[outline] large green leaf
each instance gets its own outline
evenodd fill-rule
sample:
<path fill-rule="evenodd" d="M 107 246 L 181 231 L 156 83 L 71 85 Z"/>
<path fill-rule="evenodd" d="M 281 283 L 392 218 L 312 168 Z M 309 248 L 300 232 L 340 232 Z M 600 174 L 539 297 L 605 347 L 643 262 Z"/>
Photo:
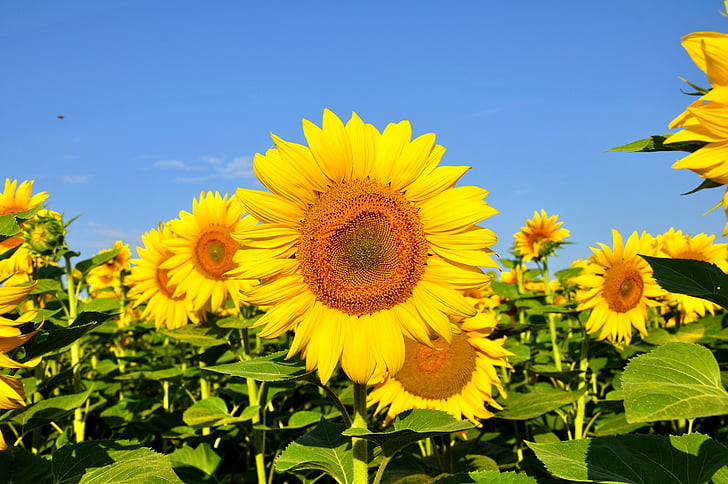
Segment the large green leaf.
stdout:
<path fill-rule="evenodd" d="M 52 455 L 53 484 L 99 484 L 114 483 L 137 484 L 183 484 L 172 468 L 169 457 L 155 452 L 138 444 L 125 441 L 95 440 L 60 448 Z"/>
<path fill-rule="evenodd" d="M 183 478 L 188 477 L 189 480 L 200 481 L 211 480 L 223 460 L 208 444 L 203 442 L 199 444 L 195 449 L 185 444 L 170 455 L 170 460 L 176 472 Z"/>
<path fill-rule="evenodd" d="M 314 429 L 287 446 L 277 459 L 275 465 L 276 470 L 280 472 L 291 472 L 312 470 L 325 472 L 341 484 L 347 484 L 353 482 L 353 458 L 351 448 L 351 439 L 342 435 L 345 425 L 322 419 Z"/>
<path fill-rule="evenodd" d="M 71 326 L 64 328 L 58 327 L 48 330 L 42 330 L 25 344 L 26 354 L 26 358 L 30 359 L 65 347 L 69 345 L 84 335 L 92 329 L 98 326 L 113 316 L 105 313 L 89 312 L 81 312 Z"/>
<path fill-rule="evenodd" d="M 51 465 L 50 460 L 31 454 L 29 451 L 19 447 L 10 446 L 5 450 L 0 452 L 0 482 L 4 483 L 21 484 L 38 484 L 52 482 Z"/>
<path fill-rule="evenodd" d="M 704 435 L 695 433 L 679 436 L 661 436 L 649 434 L 635 434 L 594 438 L 543 444 L 527 443 L 551 473 L 559 478 L 583 482 L 686 484 L 699 484 L 707 482 L 716 471 L 728 463 L 728 448 Z"/>
<path fill-rule="evenodd" d="M 622 376 L 622 384 L 626 417 L 629 423 L 713 416 L 728 414 L 728 394 L 722 385 L 719 367 L 710 350 L 697 344 L 674 342 L 657 348 L 651 352 L 634 358 L 629 362 Z"/>
<path fill-rule="evenodd" d="M 60 419 L 65 415 L 80 407 L 89 397 L 93 389 L 91 387 L 85 392 L 48 398 L 23 408 L 11 411 L 2 415 L 0 419 L 5 420 L 21 425 L 24 432 Z"/>
<path fill-rule="evenodd" d="M 287 360 L 285 357 L 287 351 L 281 351 L 266 356 L 240 362 L 214 366 L 205 367 L 204 370 L 221 373 L 244 378 L 252 378 L 257 381 L 276 382 L 297 380 L 305 378 L 313 372 L 306 372 L 304 364 L 297 358 Z"/>
<path fill-rule="evenodd" d="M 183 418 L 184 422 L 188 425 L 196 428 L 220 426 L 249 420 L 258 414 L 259 406 L 254 406 L 246 407 L 240 416 L 235 416 L 231 415 L 227 408 L 225 401 L 218 397 L 209 397 L 198 401 L 184 411 Z"/>
<path fill-rule="evenodd" d="M 509 393 L 508 397 L 505 401 L 505 406 L 504 410 L 497 412 L 496 417 L 511 420 L 526 420 L 534 418 L 574 402 L 577 400 L 585 393 L 586 389 L 568 392 L 554 389 L 546 391 L 543 390 L 530 393 Z"/>
<path fill-rule="evenodd" d="M 703 261 L 690 259 L 668 258 L 663 258 L 641 255 L 649 263 L 654 273 L 654 277 L 661 287 L 670 292 L 684 294 L 708 300 L 728 309 L 728 276 L 717 265 Z"/>
<path fill-rule="evenodd" d="M 353 437 L 360 437 L 373 442 L 380 446 L 385 455 L 391 456 L 404 447 L 425 438 L 467 430 L 474 427 L 472 423 L 466 420 L 457 419 L 446 413 L 438 410 L 424 409 L 414 409 L 398 415 L 393 422 L 393 428 L 380 432 L 376 432 L 362 428 L 351 428 L 344 431 L 343 435 Z"/>
<path fill-rule="evenodd" d="M 481 484 L 537 484 L 537 480 L 525 474 L 518 474 L 514 472 L 495 472 L 489 471 L 487 472 L 482 471 L 478 472 L 472 472 L 453 475 L 433 480 L 431 484 L 464 484 L 468 483 Z"/>

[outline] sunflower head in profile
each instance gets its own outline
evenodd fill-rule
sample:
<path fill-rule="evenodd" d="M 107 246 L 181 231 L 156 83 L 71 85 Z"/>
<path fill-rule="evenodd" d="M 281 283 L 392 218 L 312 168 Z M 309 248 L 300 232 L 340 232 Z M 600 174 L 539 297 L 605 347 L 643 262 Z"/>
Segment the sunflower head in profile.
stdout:
<path fill-rule="evenodd" d="M 427 345 L 407 338 L 405 342 L 405 363 L 399 371 L 375 386 L 368 396 L 368 405 L 377 404 L 377 413 L 381 413 L 388 407 L 384 423 L 390 422 L 397 415 L 409 409 L 422 408 L 441 410 L 459 418 L 464 417 L 477 424 L 478 420 L 493 416 L 492 411 L 487 408 L 502 409 L 492 396 L 494 387 L 505 397 L 505 392 L 497 373 L 496 367 L 510 367 L 506 358 L 515 355 L 503 347 L 505 337 L 494 341 L 488 337 L 496 326 L 495 313 L 481 313 L 463 321 L 449 343 L 438 336 Z"/>
<path fill-rule="evenodd" d="M 521 227 L 521 231 L 515 234 L 515 251 L 525 263 L 531 260 L 539 261 L 554 254 L 554 251 L 562 245 L 565 238 L 570 235 L 570 231 L 560 227 L 564 222 L 557 222 L 559 215 L 547 216 L 545 210 L 541 210 L 540 214 L 534 211 L 534 216 L 526 221 L 526 226 Z"/>
<path fill-rule="evenodd" d="M 338 362 L 352 381 L 365 384 L 375 375 L 398 371 L 404 363 L 405 337 L 422 342 L 438 337 L 449 343 L 453 337 L 448 316 L 473 317 L 476 312 L 459 291 L 485 287 L 490 279 L 479 267 L 496 267 L 490 247 L 497 241 L 493 232 L 476 224 L 496 213 L 483 199 L 488 191 L 472 186 L 454 186 L 469 167 L 438 165 L 444 150 L 430 133 L 413 139 L 409 121 L 389 125 L 381 132 L 355 115 L 345 124 L 329 110 L 324 111 L 322 128 L 304 119 L 302 128 L 309 146 L 288 142 L 274 136 L 275 147 L 254 158 L 254 171 L 269 192 L 238 188 L 237 198 L 244 210 L 262 223 L 234 233 L 244 249 L 239 277 L 261 281 L 246 296 L 247 303 L 270 308 L 258 323 L 261 337 L 275 337 L 296 329 L 289 355 L 302 353 L 309 369 L 318 369 L 321 380 L 328 381 Z"/>
<path fill-rule="evenodd" d="M 29 332 L 21 331 L 20 326 L 31 321 L 38 313 L 34 310 L 10 317 L 5 316 L 14 311 L 34 288 L 36 284 L 21 286 L 6 286 L 0 287 L 0 368 L 9 368 L 14 369 L 31 367 L 39 364 L 40 358 L 21 363 L 9 357 L 6 353 L 22 345 L 38 332 L 37 330 Z M 25 406 L 25 394 L 22 381 L 11 376 L 5 375 L 0 375 L 0 410 L 17 408 Z M 7 445 L 0 432 L 0 451 L 6 449 Z"/>
<path fill-rule="evenodd" d="M 600 249 L 592 248 L 593 254 L 581 274 L 571 280 L 582 288 L 577 294 L 579 304 L 577 311 L 591 310 L 586 326 L 587 333 L 599 333 L 598 339 L 606 339 L 618 346 L 629 345 L 634 327 L 644 338 L 647 334 L 648 307 L 661 304 L 652 298 L 660 297 L 665 293 L 654 280 L 650 266 L 640 255 L 656 255 L 656 239 L 645 232 L 640 237 L 636 231 L 632 233 L 625 244 L 619 232 L 613 229 L 613 249 L 600 243 Z"/>
<path fill-rule="evenodd" d="M 728 244 L 722 243 L 718 244 L 714 243 L 715 236 L 702 233 L 694 236 L 682 233 L 682 231 L 671 228 L 669 231 L 657 237 L 658 247 L 658 256 L 662 257 L 697 260 L 711 263 L 716 265 L 724 272 L 728 272 Z M 709 313 L 713 314 L 720 306 L 707 300 L 682 294 L 667 292 L 663 298 L 669 307 L 676 308 L 679 314 L 680 322 L 685 323 L 693 322 Z"/>
<path fill-rule="evenodd" d="M 159 230 L 152 229 L 142 236 L 143 247 L 136 248 L 140 259 L 131 260 L 133 264 L 130 275 L 125 280 L 131 287 L 127 295 L 132 301 L 135 308 L 145 303 L 144 309 L 139 316 L 140 319 L 154 321 L 156 328 L 165 326 L 169 329 L 176 329 L 185 325 L 190 321 L 196 323 L 206 314 L 201 311 L 195 311 L 184 293 L 175 295 L 175 287 L 169 283 L 168 270 L 159 267 L 172 255 L 165 242 L 175 236 L 168 225 L 160 224 Z"/>
<path fill-rule="evenodd" d="M 231 202 L 227 195 L 222 196 L 217 192 L 202 192 L 198 200 L 193 200 L 193 212 L 180 211 L 180 218 L 169 222 L 170 228 L 176 236 L 166 239 L 165 244 L 171 254 L 160 266 L 168 277 L 167 286 L 175 288 L 174 297 L 185 294 L 193 309 L 219 313 L 230 300 L 235 308 L 240 306 L 240 292 L 248 289 L 251 285 L 246 281 L 232 278 L 227 274 L 238 267 L 237 260 L 240 244 L 232 238 L 231 234 L 255 223 L 251 217 L 243 217 L 243 211 L 239 204 Z"/>

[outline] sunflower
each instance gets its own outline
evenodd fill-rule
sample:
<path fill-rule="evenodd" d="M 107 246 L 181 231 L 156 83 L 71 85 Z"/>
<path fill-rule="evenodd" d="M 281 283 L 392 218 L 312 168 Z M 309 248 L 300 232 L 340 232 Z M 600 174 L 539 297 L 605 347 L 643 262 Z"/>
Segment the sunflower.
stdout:
<path fill-rule="evenodd" d="M 493 408 L 502 409 L 493 396 L 493 387 L 497 388 L 501 395 L 506 396 L 495 367 L 510 367 L 505 358 L 515 355 L 503 347 L 506 337 L 494 341 L 488 338 L 497 324 L 493 313 L 478 313 L 474 318 L 465 318 L 449 343 L 438 336 L 427 345 L 405 338 L 405 364 L 396 374 L 387 376 L 383 382 L 376 385 L 368 396 L 367 402 L 369 406 L 377 404 L 376 413 L 381 413 L 388 406 L 385 423 L 390 422 L 396 415 L 409 409 L 422 408 L 441 410 L 459 418 L 463 416 L 474 423 L 481 419 L 493 416 L 487 405 Z"/>
<path fill-rule="evenodd" d="M 120 298 L 122 294 L 122 271 L 130 268 L 131 253 L 128 246 L 121 241 L 116 241 L 112 249 L 103 250 L 96 255 L 98 256 L 113 251 L 119 251 L 116 255 L 103 264 L 91 270 L 88 275 L 89 293 L 94 298 Z"/>
<path fill-rule="evenodd" d="M 160 224 L 159 230 L 152 229 L 142 236 L 143 247 L 138 247 L 137 251 L 140 258 L 132 261 L 134 265 L 131 269 L 131 274 L 124 280 L 132 286 L 128 293 L 128 297 L 133 300 L 133 307 L 146 303 L 145 307 L 139 318 L 153 320 L 157 328 L 164 326 L 170 329 L 179 328 L 187 324 L 189 320 L 196 323 L 204 313 L 192 309 L 191 304 L 186 298 L 184 293 L 175 296 L 175 287 L 169 284 L 168 270 L 159 267 L 172 255 L 164 243 L 175 236 L 168 225 Z"/>
<path fill-rule="evenodd" d="M 243 217 L 242 208 L 229 200 L 227 194 L 223 197 L 217 192 L 202 192 L 199 200 L 193 199 L 193 212 L 180 211 L 180 219 L 172 220 L 169 224 L 176 237 L 166 238 L 165 243 L 172 255 L 159 265 L 161 269 L 168 271 L 166 285 L 175 288 L 174 297 L 185 294 L 195 311 L 205 309 L 215 313 L 222 310 L 227 300 L 232 300 L 234 306 L 239 307 L 241 290 L 247 290 L 251 283 L 229 277 L 226 273 L 238 267 L 237 261 L 240 244 L 232 238 L 231 233 L 245 229 L 256 222 L 250 217 Z"/>
<path fill-rule="evenodd" d="M 10 368 L 14 369 L 31 367 L 38 364 L 40 357 L 26 362 L 20 363 L 7 356 L 7 353 L 23 344 L 38 331 L 23 333 L 17 326 L 29 322 L 36 316 L 37 311 L 28 311 L 13 319 L 0 316 L 0 368 Z M 22 381 L 7 375 L 0 375 L 0 409 L 11 409 L 25 406 L 25 396 Z M 34 289 L 35 284 L 18 287 L 12 286 L 0 286 L 0 315 L 4 315 L 13 311 L 26 297 Z M 0 432 L 0 450 L 6 449 L 7 445 Z"/>
<path fill-rule="evenodd" d="M 0 194 L 0 215 L 5 215 L 31 209 L 41 204 L 46 200 L 48 196 L 46 192 L 32 194 L 32 189 L 34 181 L 23 181 L 19 186 L 17 180 L 6 179 L 4 187 L 4 191 Z M 12 237 L 0 242 L 0 253 L 16 247 L 22 243 L 22 237 Z"/>
<path fill-rule="evenodd" d="M 348 377 L 357 383 L 366 383 L 376 374 L 399 371 L 404 362 L 406 336 L 425 343 L 437 334 L 449 343 L 453 338 L 448 316 L 473 317 L 476 312 L 459 291 L 486 287 L 490 278 L 477 267 L 496 267 L 489 248 L 497 241 L 493 231 L 474 225 L 498 212 L 483 200 L 488 191 L 472 186 L 453 187 L 469 167 L 437 166 L 445 150 L 435 143 L 434 133 L 413 138 L 409 121 L 388 125 L 382 133 L 355 115 L 345 124 L 329 110 L 324 111 L 322 129 L 305 119 L 302 125 L 309 147 L 274 138 L 275 146 L 264 155 L 255 155 L 254 172 L 271 193 L 239 188 L 236 199 L 261 223 L 234 234 L 245 249 L 238 276 L 261 281 L 245 298 L 249 303 L 270 308 L 258 323 L 261 337 L 277 337 L 294 328 L 295 335 L 288 355 L 303 354 L 308 370 L 318 368 L 321 380 L 327 382 L 339 361 Z"/>
<path fill-rule="evenodd" d="M 515 248 L 516 252 L 522 259 L 525 262 L 532 260 L 538 261 L 553 254 L 555 249 L 559 247 L 563 240 L 570 235 L 570 231 L 560 227 L 564 222 L 557 222 L 558 215 L 547 216 L 545 210 L 541 210 L 542 213 L 534 212 L 534 217 L 526 221 L 526 226 L 522 227 L 520 232 L 514 234 L 515 240 Z"/>
<path fill-rule="evenodd" d="M 586 324 L 586 330 L 590 334 L 600 331 L 598 339 L 606 339 L 618 346 L 630 343 L 632 336 L 632 327 L 636 328 L 643 337 L 647 335 L 647 307 L 660 305 L 650 298 L 662 296 L 664 292 L 652 277 L 652 271 L 649 265 L 640 255 L 655 255 L 656 249 L 655 239 L 647 233 L 638 236 L 637 232 L 632 232 L 625 245 L 618 231 L 612 229 L 613 241 L 613 249 L 600 243 L 601 249 L 591 248 L 594 254 L 589 258 L 589 263 L 580 275 L 571 280 L 584 288 L 576 294 L 579 304 L 577 311 L 592 309 Z"/>
<path fill-rule="evenodd" d="M 658 256 L 663 257 L 699 260 L 715 264 L 724 272 L 728 272 L 728 243 L 714 244 L 715 236 L 702 233 L 694 236 L 682 233 L 682 231 L 672 228 L 667 232 L 657 237 L 658 245 Z M 676 293 L 666 293 L 665 300 L 668 305 L 678 309 L 683 323 L 693 322 L 707 313 L 713 314 L 720 306 L 704 299 Z"/>

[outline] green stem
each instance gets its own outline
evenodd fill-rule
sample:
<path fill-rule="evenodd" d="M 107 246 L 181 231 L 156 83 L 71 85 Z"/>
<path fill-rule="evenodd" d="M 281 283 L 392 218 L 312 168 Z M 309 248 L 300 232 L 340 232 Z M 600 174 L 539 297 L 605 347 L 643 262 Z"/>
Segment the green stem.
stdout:
<path fill-rule="evenodd" d="M 66 252 L 64 255 L 67 287 L 69 327 L 76 320 L 78 308 L 77 288 L 74 282 L 70 253 Z M 74 393 L 81 393 L 81 349 L 80 340 L 78 339 L 72 343 L 70 350 L 73 387 Z M 74 411 L 73 427 L 76 443 L 84 442 L 85 437 L 85 423 L 83 409 L 77 407 Z"/>
<path fill-rule="evenodd" d="M 353 484 L 368 484 L 368 457 L 367 440 L 360 438 L 352 437 L 353 465 L 354 474 L 353 479 Z M 367 428 L 367 414 L 366 395 L 367 391 L 366 384 L 354 383 L 354 390 L 353 407 L 354 413 L 351 428 Z"/>
<path fill-rule="evenodd" d="M 380 464 L 376 474 L 374 480 L 373 484 L 380 484 L 381 482 L 382 477 L 387 466 L 391 460 L 393 456 L 383 456 Z"/>
<path fill-rule="evenodd" d="M 582 338 L 581 351 L 579 363 L 579 371 L 581 372 L 581 376 L 578 387 L 579 390 L 586 389 L 587 385 L 589 361 L 588 355 L 589 351 L 589 336 L 586 331 L 582 328 Z M 584 423 L 586 402 L 588 393 L 586 390 L 583 395 L 577 400 L 577 404 L 576 413 L 574 421 L 574 438 L 578 440 L 584 438 Z"/>
<path fill-rule="evenodd" d="M 253 425 L 252 433 L 253 447 L 255 454 L 254 458 L 255 462 L 258 484 L 266 484 L 265 457 L 265 434 L 263 430 L 254 428 L 256 425 L 261 423 L 261 413 L 265 410 L 261 408 L 251 421 Z M 253 378 L 246 378 L 246 382 L 250 406 L 260 405 L 260 394 L 258 386 L 256 382 Z M 244 355 L 244 359 L 248 360 L 252 358 L 250 347 L 248 328 L 241 329 L 242 348 Z"/>
<path fill-rule="evenodd" d="M 555 323 L 555 317 L 553 313 L 548 313 L 547 317 L 548 321 L 554 364 L 558 372 L 562 372 L 562 362 L 560 350 L 558 343 L 557 333 Z M 546 257 L 543 260 L 543 279 L 546 304 L 553 304 L 553 294 L 552 294 L 549 282 L 549 276 L 548 263 Z"/>

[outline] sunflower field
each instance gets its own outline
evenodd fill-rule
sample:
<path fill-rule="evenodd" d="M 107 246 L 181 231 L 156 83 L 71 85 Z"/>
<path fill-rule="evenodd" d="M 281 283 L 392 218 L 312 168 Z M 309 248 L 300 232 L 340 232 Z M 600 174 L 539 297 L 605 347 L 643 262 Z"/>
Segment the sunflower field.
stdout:
<path fill-rule="evenodd" d="M 488 219 L 498 211 L 487 202 L 488 190 L 467 184 L 467 166 L 440 165 L 445 150 L 431 134 L 415 136 L 408 120 L 378 128 L 353 115 L 348 121 L 325 109 L 321 124 L 303 120 L 304 145 L 273 137 L 273 147 L 254 157 L 254 172 L 266 191 L 239 188 L 233 195 L 204 191 L 174 218 L 149 229 L 134 252 L 123 240 L 96 255 L 80 254 L 67 245 L 66 235 L 73 222 L 52 209 L 52 194 L 34 191 L 34 181 L 6 179 L 0 197 L 0 482 L 17 484 L 136 483 L 236 484 L 241 483 L 479 483 L 512 484 L 584 482 L 684 484 L 728 484 L 728 243 L 717 243 L 714 235 L 685 233 L 677 226 L 662 234 L 612 232 L 612 240 L 594 242 L 591 252 L 562 271 L 551 271 L 549 263 L 577 229 L 539 206 L 513 237 L 511 254 L 496 254 Z M 683 46 L 711 83 L 707 88 L 688 83 L 695 100 L 667 126 L 678 132 L 651 136 L 613 149 L 627 152 L 678 151 L 685 154 L 672 168 L 689 169 L 701 178 L 695 191 L 728 186 L 728 33 L 698 32 L 683 37 Z M 728 210 L 728 191 L 716 205 Z"/>

